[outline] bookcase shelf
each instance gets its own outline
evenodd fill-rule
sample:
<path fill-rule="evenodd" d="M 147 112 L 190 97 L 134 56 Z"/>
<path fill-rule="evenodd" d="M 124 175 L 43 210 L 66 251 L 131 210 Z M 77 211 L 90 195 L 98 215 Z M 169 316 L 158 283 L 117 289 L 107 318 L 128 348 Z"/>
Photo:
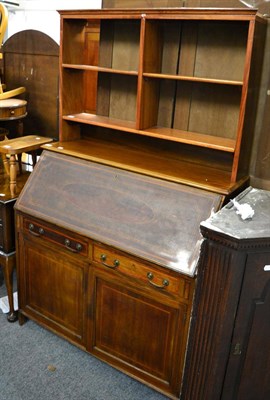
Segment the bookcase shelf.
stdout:
<path fill-rule="evenodd" d="M 102 116 L 99 116 L 87 113 L 81 113 L 73 115 L 63 116 L 63 119 L 69 121 L 83 123 L 107 128 L 125 131 L 141 135 L 178 142 L 201 147 L 205 147 L 227 152 L 234 153 L 236 141 L 232 139 L 217 137 L 207 135 L 173 129 L 157 127 L 152 127 L 147 130 L 137 130 L 134 123 L 110 118 Z"/>
<path fill-rule="evenodd" d="M 152 73 L 143 73 L 143 77 L 147 78 L 170 79 L 175 80 L 179 80 L 195 82 L 201 82 L 217 84 L 228 85 L 242 86 L 243 82 L 241 81 L 227 80 L 222 79 L 204 78 L 195 77 L 191 76 L 175 75 L 164 74 Z"/>
<path fill-rule="evenodd" d="M 150 152 L 156 153 L 155 140 L 161 143 L 170 142 L 181 156 L 181 147 L 190 146 L 189 159 L 191 166 L 185 163 L 181 174 L 186 175 L 185 168 L 198 168 L 207 175 L 212 151 L 216 160 L 220 157 L 215 154 L 227 154 L 226 168 L 216 162 L 213 167 L 223 172 L 215 179 L 217 191 L 226 183 L 228 192 L 240 182 L 247 178 L 254 123 L 254 113 L 245 111 L 252 109 L 252 102 L 256 102 L 255 90 L 261 64 L 258 43 L 262 43 L 265 32 L 265 21 L 256 14 L 256 10 L 246 9 L 171 9 L 137 9 L 69 10 L 61 11 L 60 82 L 60 143 L 75 140 L 91 140 L 98 130 L 113 137 L 117 134 L 125 149 L 129 146 L 130 134 L 149 138 Z M 202 184 L 197 174 L 193 174 L 194 186 Z M 171 153 L 166 151 L 164 163 L 170 163 Z M 202 148 L 208 149 L 204 156 Z M 140 155 L 138 151 L 138 164 Z"/>
<path fill-rule="evenodd" d="M 101 72 L 105 72 L 115 74 L 117 74 L 132 75 L 137 76 L 139 72 L 133 71 L 117 70 L 115 69 L 102 67 L 87 65 L 66 64 L 63 64 L 63 68 L 67 68 L 80 70 L 85 71 L 89 70 L 90 71 Z"/>

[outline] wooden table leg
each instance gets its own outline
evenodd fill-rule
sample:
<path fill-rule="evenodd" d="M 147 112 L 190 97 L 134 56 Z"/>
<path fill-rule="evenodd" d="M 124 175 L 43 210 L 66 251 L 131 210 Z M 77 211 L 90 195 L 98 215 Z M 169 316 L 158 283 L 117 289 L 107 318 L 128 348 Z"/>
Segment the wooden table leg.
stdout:
<path fill-rule="evenodd" d="M 13 275 L 15 267 L 16 259 L 15 252 L 14 254 L 2 256 L 1 257 L 0 261 L 2 266 L 3 266 L 3 270 L 4 278 L 7 290 L 8 299 L 10 310 L 7 318 L 9 322 L 15 322 L 18 318 L 17 313 L 14 309 L 13 292 Z"/>
<path fill-rule="evenodd" d="M 10 157 L 9 165 L 10 173 L 10 187 L 11 195 L 14 196 L 15 196 L 16 192 L 16 185 L 17 169 L 16 158 L 15 154 L 11 154 Z"/>
<path fill-rule="evenodd" d="M 5 171 L 8 176 L 10 175 L 9 162 L 9 158 L 5 155 L 3 155 L 3 162 Z"/>

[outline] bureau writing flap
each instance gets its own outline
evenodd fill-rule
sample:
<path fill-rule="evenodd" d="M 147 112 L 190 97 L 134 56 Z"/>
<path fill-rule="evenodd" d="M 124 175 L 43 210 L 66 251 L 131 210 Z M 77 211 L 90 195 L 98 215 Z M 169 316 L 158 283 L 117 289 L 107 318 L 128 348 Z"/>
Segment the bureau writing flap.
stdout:
<path fill-rule="evenodd" d="M 17 210 L 57 225 L 61 227 L 102 242 L 161 265 L 192 276 L 195 272 L 196 260 L 200 250 L 200 242 L 201 238 L 199 228 L 201 221 L 209 217 L 212 211 L 217 209 L 220 204 L 220 196 L 206 191 L 175 183 L 162 180 L 65 155 L 44 151 L 39 161 L 24 188 L 16 204 Z"/>

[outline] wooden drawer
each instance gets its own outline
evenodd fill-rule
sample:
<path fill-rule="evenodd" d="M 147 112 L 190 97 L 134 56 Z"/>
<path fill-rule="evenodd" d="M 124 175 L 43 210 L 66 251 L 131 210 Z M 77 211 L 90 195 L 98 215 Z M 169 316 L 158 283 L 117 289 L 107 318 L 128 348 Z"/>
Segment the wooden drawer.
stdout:
<path fill-rule="evenodd" d="M 192 279 L 181 275 L 177 276 L 173 271 L 162 269 L 154 265 L 140 262 L 121 252 L 115 251 L 104 246 L 98 245 L 94 245 L 93 252 L 93 260 L 103 268 L 107 268 L 112 270 L 116 270 L 127 277 L 138 279 L 143 283 L 160 291 L 175 295 L 187 301 L 191 300 L 193 289 L 192 291 L 193 286 Z"/>
<path fill-rule="evenodd" d="M 30 219 L 24 219 L 23 224 L 23 228 L 24 232 L 29 234 L 33 236 L 33 237 L 42 238 L 55 244 L 59 245 L 75 254 L 76 253 L 84 256 L 88 256 L 88 241 L 76 236 L 71 234 L 54 228 L 48 225 L 41 222 L 34 221 Z"/>

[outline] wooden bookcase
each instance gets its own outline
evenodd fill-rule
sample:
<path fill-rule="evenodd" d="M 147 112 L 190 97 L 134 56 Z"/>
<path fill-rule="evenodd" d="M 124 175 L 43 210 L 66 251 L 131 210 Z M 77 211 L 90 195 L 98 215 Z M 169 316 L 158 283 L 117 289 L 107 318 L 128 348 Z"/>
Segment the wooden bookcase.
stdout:
<path fill-rule="evenodd" d="M 61 11 L 60 76 L 60 142 L 42 146 L 51 151 L 45 151 L 16 204 L 16 225 L 17 229 L 19 317 L 21 323 L 29 317 L 104 361 L 174 399 L 181 397 L 194 293 L 198 297 L 196 272 L 202 253 L 199 223 L 222 206 L 227 199 L 248 183 L 248 165 L 255 113 L 257 68 L 261 66 L 257 41 L 263 47 L 264 21 L 251 9 L 175 9 L 118 9 Z"/>
<path fill-rule="evenodd" d="M 248 180 L 248 167 L 254 122 L 254 106 L 256 99 L 254 79 L 250 79 L 251 68 L 256 79 L 259 75 L 252 67 L 261 65 L 256 43 L 263 43 L 264 21 L 256 15 L 256 10 L 246 9 L 122 9 L 61 11 L 60 78 L 60 138 L 61 144 L 57 143 L 50 149 L 80 157 L 228 195 Z"/>

